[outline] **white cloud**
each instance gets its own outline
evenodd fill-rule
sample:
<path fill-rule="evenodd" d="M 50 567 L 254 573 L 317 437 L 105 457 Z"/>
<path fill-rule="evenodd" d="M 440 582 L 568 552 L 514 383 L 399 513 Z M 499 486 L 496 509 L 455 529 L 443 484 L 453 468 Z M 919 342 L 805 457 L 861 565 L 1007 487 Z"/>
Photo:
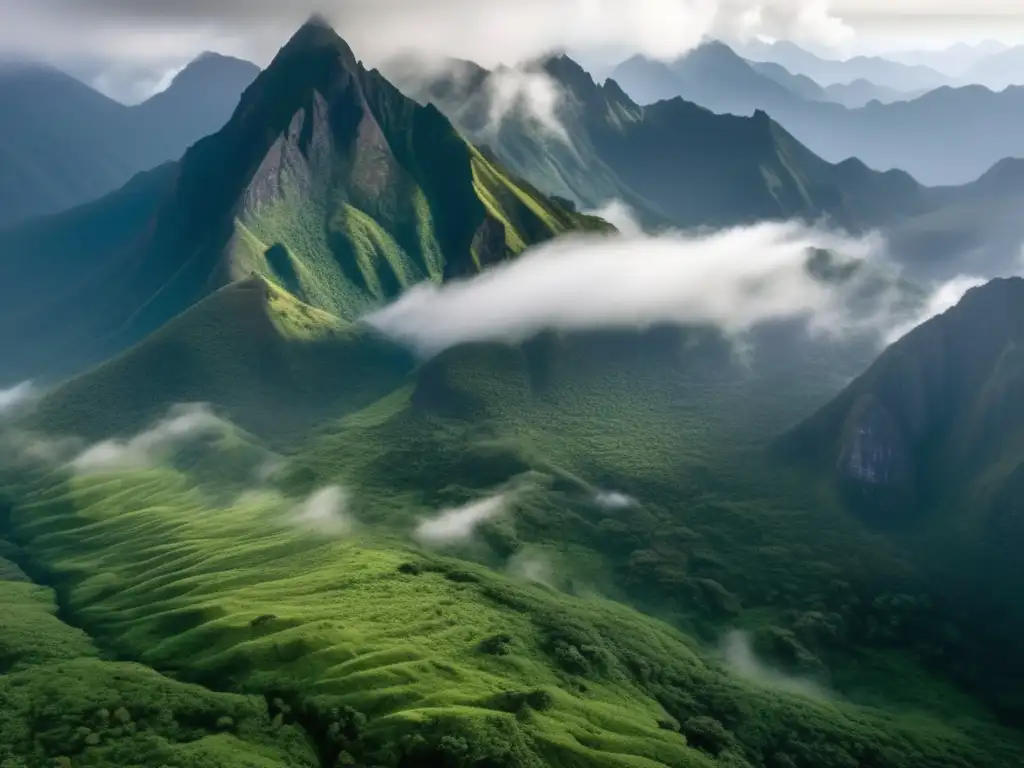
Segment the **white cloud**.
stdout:
<path fill-rule="evenodd" d="M 618 47 L 670 59 L 692 48 L 708 35 L 742 39 L 756 33 L 826 44 L 847 38 L 852 32 L 831 10 L 827 0 L 520 0 L 510 3 L 503 0 L 297 0 L 290 2 L 215 0 L 201 3 L 188 0 L 37 0 L 0 0 L 0 51 L 66 60 L 84 57 L 124 63 L 152 62 L 176 67 L 206 49 L 247 57 L 265 65 L 292 31 L 312 12 L 321 12 L 339 29 L 360 56 L 377 65 L 395 52 L 407 50 L 471 59 L 488 66 L 516 63 L 553 50 Z"/>
<path fill-rule="evenodd" d="M 615 510 L 626 509 L 637 505 L 637 500 L 632 497 L 620 492 L 614 491 L 600 491 L 593 497 L 596 504 L 606 510 Z"/>
<path fill-rule="evenodd" d="M 524 550 L 515 554 L 508 562 L 507 571 L 513 577 L 543 585 L 555 589 L 555 574 L 549 559 L 542 554 L 528 550 Z"/>
<path fill-rule="evenodd" d="M 334 485 L 317 490 L 292 511 L 292 520 L 296 525 L 325 535 L 340 536 L 351 533 L 354 529 L 354 521 L 348 511 L 349 494 L 339 486 Z"/>
<path fill-rule="evenodd" d="M 883 251 L 884 243 L 876 236 L 854 238 L 797 223 L 764 223 L 702 235 L 673 232 L 647 237 L 634 230 L 629 235 L 564 237 L 529 250 L 516 260 L 499 265 L 473 278 L 438 286 L 429 282 L 416 286 L 391 305 L 365 318 L 369 324 L 427 356 L 461 343 L 476 341 L 520 341 L 547 329 L 577 331 L 620 328 L 643 328 L 662 323 L 715 325 L 728 333 L 741 333 L 767 321 L 805 318 L 813 331 L 841 331 L 864 318 L 855 317 L 852 295 L 857 279 L 840 284 L 817 279 L 807 269 L 808 256 L 816 249 L 826 249 L 844 260 L 871 259 Z"/>
<path fill-rule="evenodd" d="M 934 288 L 918 312 L 911 318 L 893 327 L 885 336 L 885 341 L 890 344 L 898 340 L 914 329 L 930 319 L 950 309 L 960 301 L 966 292 L 972 288 L 985 284 L 989 280 L 977 276 L 959 275 L 941 284 Z"/>
<path fill-rule="evenodd" d="M 30 381 L 26 381 L 6 389 L 0 389 L 0 416 L 14 413 L 35 400 L 38 396 L 38 391 L 34 384 Z"/>
<path fill-rule="evenodd" d="M 634 238 L 642 237 L 643 233 L 642 229 L 634 217 L 632 210 L 620 200 L 611 200 L 598 209 L 586 212 L 592 215 L 600 217 L 611 224 L 624 236 Z"/>
<path fill-rule="evenodd" d="M 71 468 L 80 473 L 111 472 L 121 470 L 141 469 L 155 465 L 164 460 L 178 447 L 197 438 L 220 433 L 230 426 L 216 415 L 207 404 L 183 404 L 173 406 L 165 417 L 148 429 L 127 440 L 112 439 L 92 445 L 71 461 Z"/>
<path fill-rule="evenodd" d="M 524 111 L 535 119 L 539 125 L 568 145 L 572 144 L 570 137 L 558 117 L 557 111 L 563 97 L 562 89 L 546 73 L 526 68 L 502 66 L 494 70 L 486 81 L 488 104 L 488 132 L 496 132 L 504 120 L 517 110 Z"/>
<path fill-rule="evenodd" d="M 421 522 L 413 535 L 422 543 L 429 546 L 442 546 L 464 542 L 470 539 L 479 525 L 500 515 L 504 512 L 507 502 L 507 494 L 500 494 L 455 508 L 442 511 L 437 515 Z"/>
<path fill-rule="evenodd" d="M 812 680 L 789 675 L 770 667 L 757 657 L 748 633 L 736 630 L 730 632 L 723 638 L 722 651 L 727 665 L 738 675 L 761 685 L 816 697 L 826 697 L 828 692 Z"/>

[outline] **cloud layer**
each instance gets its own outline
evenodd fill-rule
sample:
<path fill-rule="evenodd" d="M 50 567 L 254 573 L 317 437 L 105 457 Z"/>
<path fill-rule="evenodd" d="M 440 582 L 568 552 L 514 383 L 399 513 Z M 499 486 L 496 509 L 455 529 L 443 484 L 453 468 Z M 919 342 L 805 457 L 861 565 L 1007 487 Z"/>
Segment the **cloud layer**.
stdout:
<path fill-rule="evenodd" d="M 376 328 L 428 355 L 465 342 L 491 340 L 518 342 L 548 328 L 575 331 L 622 328 L 643 328 L 662 323 L 715 325 L 730 333 L 740 333 L 766 321 L 806 317 L 815 328 L 838 330 L 848 321 L 847 288 L 817 279 L 807 269 L 808 258 L 815 249 L 825 249 L 845 260 L 874 258 L 884 245 L 877 237 L 853 238 L 796 223 L 766 223 L 703 235 L 668 233 L 649 238 L 635 231 L 629 235 L 564 237 L 533 249 L 518 259 L 496 267 L 472 279 L 439 286 L 427 282 L 415 287 L 393 304 L 365 319 Z"/>
<path fill-rule="evenodd" d="M 341 536 L 351 533 L 354 529 L 354 521 L 348 511 L 349 495 L 339 486 L 334 485 L 317 490 L 298 506 L 293 509 L 292 520 L 296 525 L 318 533 L 334 536 Z"/>

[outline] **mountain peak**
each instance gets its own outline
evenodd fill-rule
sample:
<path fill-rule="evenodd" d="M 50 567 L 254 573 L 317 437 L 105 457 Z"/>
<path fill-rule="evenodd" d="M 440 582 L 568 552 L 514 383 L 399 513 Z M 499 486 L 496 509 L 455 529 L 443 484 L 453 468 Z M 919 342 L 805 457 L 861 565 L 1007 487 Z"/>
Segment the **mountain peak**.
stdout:
<path fill-rule="evenodd" d="M 318 14 L 313 14 L 299 29 L 284 47 L 278 55 L 279 59 L 287 54 L 306 53 L 314 51 L 334 51 L 338 53 L 346 68 L 352 69 L 358 64 L 355 55 L 347 42 L 342 39 L 324 17 Z"/>

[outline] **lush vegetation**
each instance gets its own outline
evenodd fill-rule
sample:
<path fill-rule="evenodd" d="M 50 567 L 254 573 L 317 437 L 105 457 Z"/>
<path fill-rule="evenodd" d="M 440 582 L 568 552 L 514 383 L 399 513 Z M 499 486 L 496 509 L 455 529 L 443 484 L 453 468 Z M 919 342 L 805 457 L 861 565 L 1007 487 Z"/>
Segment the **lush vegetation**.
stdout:
<path fill-rule="evenodd" d="M 8 374 L 59 349 L 69 352 L 50 372 L 67 373 L 101 350 L 111 359 L 50 392 L 33 409 L 0 413 L 0 766 L 246 766 L 536 768 L 1000 768 L 1020 761 L 1021 668 L 997 630 L 1015 627 L 1010 599 L 991 605 L 974 597 L 1021 586 L 1019 565 L 981 545 L 1018 538 L 1021 450 L 1019 281 L 997 283 L 895 346 L 836 400 L 826 404 L 866 363 L 874 347 L 809 338 L 797 322 L 762 327 L 738 343 L 709 328 L 540 335 L 522 344 L 468 343 L 421 361 L 359 323 L 356 316 L 419 281 L 462 278 L 562 232 L 609 227 L 534 188 L 461 138 L 438 110 L 407 100 L 319 21 L 306 25 L 250 89 L 224 131 L 195 145 L 183 162 L 146 174 L 112 198 L 0 237 L 21 256 L 2 273 L 13 280 L 35 252 L 41 269 L 28 269 L 0 319 L 22 337 Z M 737 142 L 729 185 L 751 217 L 817 206 L 813 164 L 764 116 L 723 127 L 721 147 Z M 636 114 L 609 83 L 607 119 L 647 140 L 672 135 L 676 111 L 698 127 L 708 115 L 679 101 Z M 876 496 L 834 471 L 864 428 L 882 438 L 889 486 Z M 772 440 L 819 405 L 824 410 L 780 443 Z M 53 313 L 29 306 L 34 293 L 47 295 Z M 892 526 L 894 508 L 916 525 Z"/>

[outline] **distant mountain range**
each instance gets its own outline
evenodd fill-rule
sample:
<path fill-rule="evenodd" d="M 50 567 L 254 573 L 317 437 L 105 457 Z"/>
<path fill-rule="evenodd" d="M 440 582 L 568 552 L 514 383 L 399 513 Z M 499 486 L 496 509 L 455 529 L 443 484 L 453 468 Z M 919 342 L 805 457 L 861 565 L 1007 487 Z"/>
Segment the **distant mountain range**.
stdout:
<path fill-rule="evenodd" d="M 206 53 L 179 73 L 167 90 L 132 108 L 110 99 L 59 70 L 36 65 L 14 64 L 0 65 L 0 164 L 5 169 L 0 178 L 0 226 L 34 215 L 53 213 L 99 197 L 120 187 L 135 174 L 181 156 L 189 145 L 220 128 L 227 121 L 241 94 L 260 71 L 250 62 Z"/>
<path fill-rule="evenodd" d="M 960 184 L 974 179 L 1004 157 L 1024 156 L 1024 134 L 1015 129 L 1024 121 L 1024 87 L 1012 87 L 997 93 L 978 85 L 955 88 L 944 84 L 910 100 L 874 103 L 853 110 L 824 100 L 805 80 L 777 68 L 748 63 L 722 43 L 707 43 L 674 62 L 666 63 L 635 56 L 618 67 L 611 75 L 631 96 L 644 103 L 679 95 L 718 112 L 749 115 L 756 110 L 766 111 L 805 145 L 832 163 L 854 156 L 878 170 L 901 168 L 925 184 Z M 880 100 L 892 100 L 892 92 L 877 92 L 878 87 L 853 82 L 825 97 L 854 104 L 868 96 Z M 958 146 L 958 152 L 948 152 L 951 146 Z"/>

